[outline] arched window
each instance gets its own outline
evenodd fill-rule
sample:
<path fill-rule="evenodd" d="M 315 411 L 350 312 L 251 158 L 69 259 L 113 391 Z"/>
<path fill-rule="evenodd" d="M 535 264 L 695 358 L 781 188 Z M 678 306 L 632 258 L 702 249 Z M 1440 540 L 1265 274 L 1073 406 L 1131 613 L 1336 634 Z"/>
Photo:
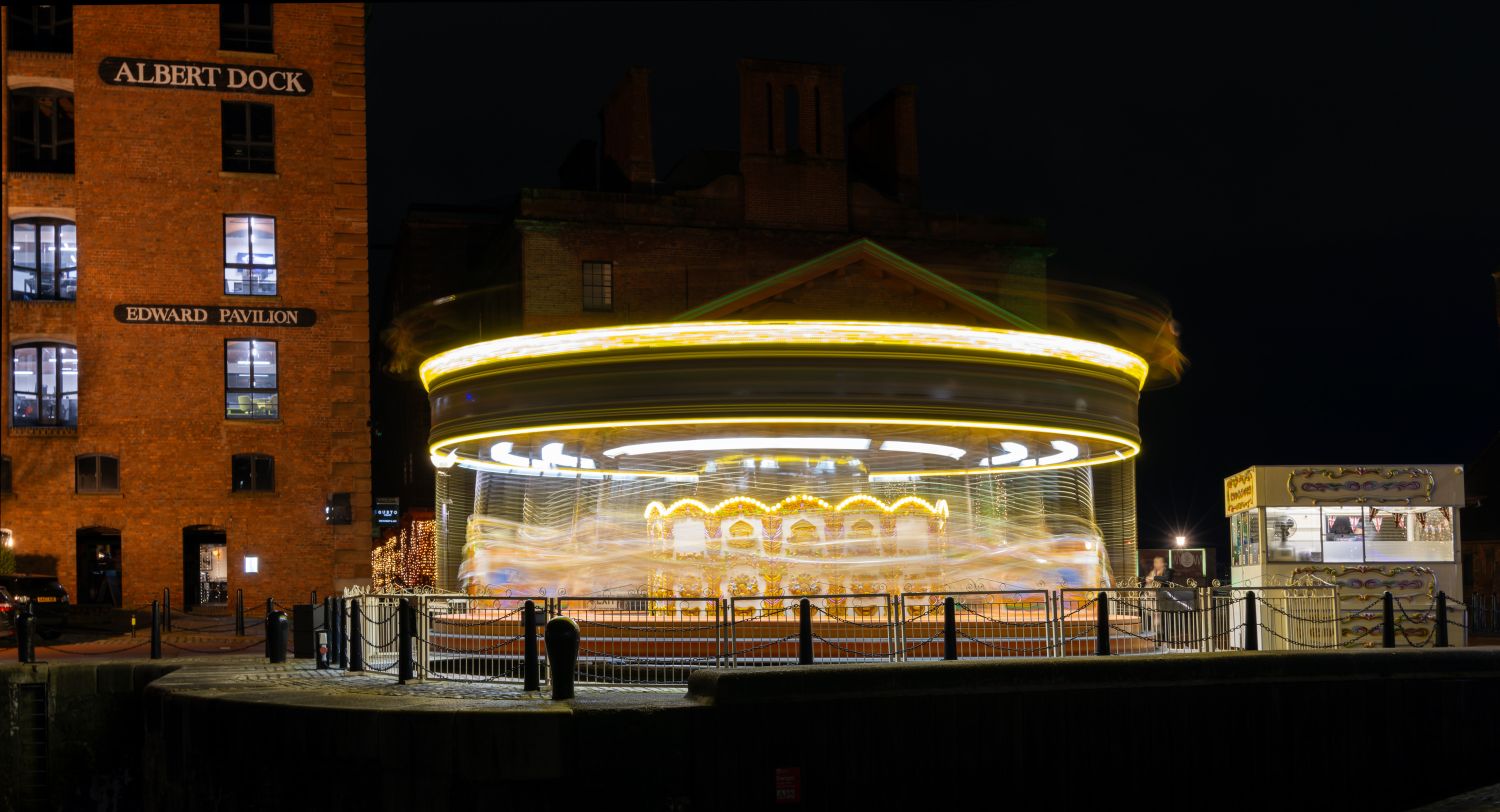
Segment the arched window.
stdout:
<path fill-rule="evenodd" d="M 38 299 L 71 300 L 76 297 L 77 279 L 77 227 L 69 221 L 49 218 L 25 218 L 12 221 L 11 229 L 11 298 L 16 299 Z"/>
<path fill-rule="evenodd" d="M 80 494 L 93 493 L 116 493 L 120 491 L 119 478 L 119 461 L 116 456 L 96 455 L 80 455 L 75 458 L 75 491 Z"/>
<path fill-rule="evenodd" d="M 232 457 L 231 473 L 232 490 L 238 492 L 275 492 L 275 483 L 274 459 L 271 455 L 255 454 L 237 454 Z"/>
<path fill-rule="evenodd" d="M 819 87 L 814 87 L 813 109 L 814 117 L 815 154 L 822 154 L 822 141 L 821 122 L 822 117 L 821 92 Z"/>
<path fill-rule="evenodd" d="M 775 139 L 774 100 L 774 92 L 771 83 L 765 83 L 765 106 L 767 143 L 766 148 L 768 153 L 774 153 L 776 149 Z"/>
<path fill-rule="evenodd" d="M 53 343 L 31 343 L 14 346 L 12 350 L 12 401 L 11 424 L 16 427 L 39 426 L 76 426 L 78 417 L 78 356 L 76 348 L 70 345 Z"/>
<path fill-rule="evenodd" d="M 16 172 L 39 172 L 70 173 L 74 172 L 74 107 L 72 93 L 44 87 L 24 87 L 10 89 L 10 169 Z"/>
<path fill-rule="evenodd" d="M 19 4 L 7 4 L 8 34 L 8 45 L 11 50 L 68 53 L 72 52 L 72 4 Z"/>
<path fill-rule="evenodd" d="M 788 85 L 785 90 L 784 96 L 785 151 L 789 154 L 801 151 L 800 142 L 800 123 L 799 94 L 796 86 Z"/>

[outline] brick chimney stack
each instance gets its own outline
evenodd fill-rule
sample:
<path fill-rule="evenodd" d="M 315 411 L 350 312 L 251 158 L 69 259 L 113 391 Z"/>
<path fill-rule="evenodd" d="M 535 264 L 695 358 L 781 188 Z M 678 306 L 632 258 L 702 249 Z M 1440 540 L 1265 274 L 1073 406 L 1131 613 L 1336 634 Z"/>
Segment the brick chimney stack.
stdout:
<path fill-rule="evenodd" d="M 610 95 L 600 111 L 601 144 L 600 153 L 608 167 L 604 172 L 627 184 L 631 190 L 649 190 L 656 181 L 653 152 L 649 87 L 650 70 L 643 67 L 632 67 Z"/>
<path fill-rule="evenodd" d="M 740 62 L 740 167 L 743 185 L 746 224 L 800 229 L 844 231 L 848 226 L 848 198 L 843 101 L 843 67 L 835 66 L 743 58 Z"/>
<path fill-rule="evenodd" d="M 856 179 L 865 181 L 883 193 L 905 205 L 916 206 L 920 204 L 916 118 L 916 87 L 908 84 L 896 87 L 858 116 L 850 127 L 850 172 Z"/>

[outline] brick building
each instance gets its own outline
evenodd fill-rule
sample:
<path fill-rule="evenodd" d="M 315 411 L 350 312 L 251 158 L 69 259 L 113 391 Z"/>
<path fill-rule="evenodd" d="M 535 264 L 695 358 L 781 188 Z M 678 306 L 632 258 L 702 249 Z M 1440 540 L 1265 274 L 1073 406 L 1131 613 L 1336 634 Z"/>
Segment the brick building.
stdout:
<path fill-rule="evenodd" d="M 936 213 L 921 207 L 915 88 L 900 86 L 851 119 L 844 114 L 842 67 L 744 58 L 739 64 L 740 149 L 691 153 L 665 174 L 658 174 L 653 150 L 649 70 L 631 68 L 600 109 L 600 138 L 576 144 L 560 168 L 558 188 L 523 188 L 510 211 L 476 238 L 476 221 L 451 210 L 414 210 L 398 239 L 391 323 L 385 332 L 387 369 L 406 376 L 435 352 L 483 339 L 552 330 L 705 318 L 871 319 L 957 323 L 1061 332 L 1128 347 L 1152 361 L 1154 383 L 1173 381 L 1179 366 L 1167 308 L 1154 302 L 1049 278 L 1045 228 L 1038 222 Z M 378 423 L 404 433 L 400 482 L 377 480 L 377 491 L 430 483 L 425 441 L 426 406 L 414 382 L 377 405 Z M 468 515 L 473 487 L 462 470 L 436 472 L 440 554 L 462 548 L 464 529 L 444 515 Z M 1099 468 L 1095 490 L 1129 493 L 1128 508 L 1098 518 L 1111 537 L 1134 543 L 1133 462 Z M 974 317 L 972 303 L 989 315 Z"/>
<path fill-rule="evenodd" d="M 248 600 L 306 595 L 368 580 L 370 569 L 368 288 L 363 3 L 121 6 L 7 6 L 0 28 L 5 94 L 0 175 L 10 247 L 2 259 L 6 292 L 0 314 L 3 469 L 0 478 L 0 526 L 9 532 L 22 569 L 54 571 L 78 602 L 138 606 L 170 587 L 186 605 L 224 602 L 242 588 Z"/>

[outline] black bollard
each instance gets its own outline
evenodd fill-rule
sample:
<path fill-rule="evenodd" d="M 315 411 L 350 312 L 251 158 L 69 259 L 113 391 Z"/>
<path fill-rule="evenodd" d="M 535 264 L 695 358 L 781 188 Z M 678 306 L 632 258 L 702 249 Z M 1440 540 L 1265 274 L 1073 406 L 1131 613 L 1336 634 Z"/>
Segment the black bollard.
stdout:
<path fill-rule="evenodd" d="M 242 637 L 246 635 L 245 619 L 244 612 L 244 600 L 243 589 L 236 589 L 236 635 Z"/>
<path fill-rule="evenodd" d="M 799 665 L 809 665 L 814 663 L 812 626 L 810 600 L 806 598 L 802 598 L 799 603 Z"/>
<path fill-rule="evenodd" d="M 327 643 L 329 650 L 330 661 L 336 658 L 334 638 L 334 633 L 336 626 L 336 622 L 334 618 L 335 604 L 333 596 L 326 596 L 323 602 L 323 617 L 322 630 L 328 633 Z"/>
<path fill-rule="evenodd" d="M 159 602 L 153 601 L 151 608 L 150 647 L 150 660 L 162 659 L 162 640 L 161 636 L 162 626 Z"/>
<path fill-rule="evenodd" d="M 35 663 L 35 620 L 29 611 L 29 603 L 26 612 L 16 608 L 15 631 L 17 643 L 18 661 L 22 664 Z"/>
<path fill-rule="evenodd" d="M 548 621 L 544 634 L 547 651 L 547 656 L 551 666 L 551 699 L 556 700 L 572 699 L 575 694 L 574 685 L 581 634 L 578 624 L 570 618 L 557 617 Z"/>
<path fill-rule="evenodd" d="M 163 592 L 162 607 L 163 625 L 165 631 L 172 631 L 172 612 L 171 591 L 169 587 L 164 587 Z"/>
<path fill-rule="evenodd" d="M 275 611 L 266 616 L 266 646 L 268 660 L 274 664 L 285 663 L 287 656 L 286 644 L 289 622 L 285 612 Z"/>
<path fill-rule="evenodd" d="M 347 670 L 348 666 L 348 634 L 347 611 L 348 599 L 340 597 L 336 602 L 336 608 L 335 648 L 337 652 L 337 664 L 340 669 Z"/>
<path fill-rule="evenodd" d="M 271 613 L 275 611 L 274 606 L 274 597 L 267 597 L 266 602 L 266 615 L 269 617 Z"/>
<path fill-rule="evenodd" d="M 403 684 L 414 678 L 413 647 L 413 640 L 415 632 L 413 610 L 407 598 L 403 598 L 399 601 L 397 614 L 398 626 L 398 683 Z"/>
<path fill-rule="evenodd" d="M 362 638 L 362 625 L 359 598 L 354 598 L 350 602 L 349 659 L 348 670 L 354 672 L 362 672 L 364 668 L 364 650 Z"/>
<path fill-rule="evenodd" d="M 944 607 L 943 631 L 944 639 L 944 660 L 958 660 L 957 647 L 957 639 L 955 609 L 955 600 L 952 596 L 944 598 Z"/>
<path fill-rule="evenodd" d="M 1101 591 L 1098 596 L 1097 603 L 1096 655 L 1106 656 L 1111 654 L 1110 645 L 1110 631 L 1109 600 L 1106 592 Z"/>
<path fill-rule="evenodd" d="M 1394 599 L 1391 592 L 1387 591 L 1383 593 L 1382 604 L 1382 648 L 1395 648 L 1395 634 Z"/>
<path fill-rule="evenodd" d="M 1436 625 L 1436 647 L 1449 647 L 1448 617 L 1446 592 L 1440 591 L 1437 596 L 1436 615 L 1435 621 Z"/>
<path fill-rule="evenodd" d="M 1253 591 L 1248 591 L 1246 595 L 1245 624 L 1245 641 L 1244 650 L 1249 651 L 1258 651 L 1258 634 L 1259 630 L 1257 597 Z"/>
<path fill-rule="evenodd" d="M 536 616 L 536 608 L 533 601 L 527 600 L 524 604 L 522 612 L 523 632 L 524 636 L 523 691 L 540 691 L 540 671 Z"/>

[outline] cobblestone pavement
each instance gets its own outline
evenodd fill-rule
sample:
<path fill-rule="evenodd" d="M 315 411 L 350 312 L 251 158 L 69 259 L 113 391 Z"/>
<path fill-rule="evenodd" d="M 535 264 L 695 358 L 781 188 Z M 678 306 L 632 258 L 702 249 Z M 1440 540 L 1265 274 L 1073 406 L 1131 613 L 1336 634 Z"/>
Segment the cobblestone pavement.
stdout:
<path fill-rule="evenodd" d="M 412 681 L 402 686 L 393 675 L 369 672 L 355 673 L 331 669 L 319 670 L 308 660 L 271 665 L 259 657 L 205 657 L 192 662 L 192 666 L 162 679 L 173 688 L 189 690 L 209 690 L 220 693 L 275 691 L 278 695 L 300 693 L 309 697 L 339 697 L 347 699 L 362 696 L 374 699 L 394 697 L 431 701 L 454 700 L 462 704 L 504 702 L 533 702 L 550 705 L 549 689 L 545 684 L 540 692 L 525 692 L 519 683 L 506 681 Z M 576 700 L 589 704 L 596 702 L 645 701 L 651 704 L 686 699 L 686 686 L 614 685 L 579 684 L 576 688 Z"/>

